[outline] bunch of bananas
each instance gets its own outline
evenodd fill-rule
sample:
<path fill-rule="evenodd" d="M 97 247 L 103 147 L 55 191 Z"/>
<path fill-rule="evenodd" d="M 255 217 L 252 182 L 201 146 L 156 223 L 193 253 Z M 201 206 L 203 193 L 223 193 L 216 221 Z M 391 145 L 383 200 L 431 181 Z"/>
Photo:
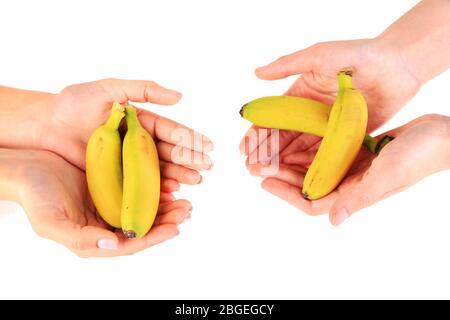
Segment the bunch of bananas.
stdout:
<path fill-rule="evenodd" d="M 310 99 L 287 96 L 278 96 L 259 98 L 244 105 L 240 111 L 241 116 L 259 127 L 297 131 L 323 137 L 318 151 L 306 174 L 303 184 L 303 194 L 306 199 L 314 200 L 325 196 L 335 189 L 347 173 L 358 153 L 363 143 L 372 153 L 378 153 L 392 138 L 388 136 L 378 140 L 366 134 L 368 116 L 367 105 L 364 98 L 360 92 L 352 86 L 352 73 L 348 69 L 338 72 L 339 91 L 335 102 L 331 108 L 324 104 Z"/>
<path fill-rule="evenodd" d="M 127 238 L 139 238 L 144 236 L 150 229 L 155 219 L 159 207 L 160 189 L 160 171 L 158 153 L 154 142 L 150 134 L 140 125 L 137 115 L 137 110 L 131 106 L 124 107 L 119 103 L 115 102 L 112 107 L 111 113 L 106 123 L 95 130 L 88 141 L 86 156 L 86 172 L 88 187 L 93 202 L 102 218 L 111 226 L 122 230 Z M 119 131 L 119 127 L 124 116 L 126 120 L 127 130 L 123 142 L 123 147 Z"/>

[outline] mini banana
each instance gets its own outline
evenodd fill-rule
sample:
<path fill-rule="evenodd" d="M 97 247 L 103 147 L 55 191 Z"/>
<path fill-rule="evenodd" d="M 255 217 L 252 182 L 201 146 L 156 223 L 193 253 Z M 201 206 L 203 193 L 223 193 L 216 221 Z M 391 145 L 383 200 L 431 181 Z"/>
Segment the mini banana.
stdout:
<path fill-rule="evenodd" d="M 135 107 L 126 106 L 126 120 L 128 128 L 123 144 L 123 196 L 121 216 L 121 223 L 124 234 L 129 238 L 139 238 L 144 236 L 150 229 L 155 219 L 159 207 L 160 191 L 160 170 L 157 150 L 154 142 L 150 134 L 140 125 Z"/>
<path fill-rule="evenodd" d="M 121 156 L 122 152 L 121 143 L 121 139 L 118 130 L 121 121 L 124 116 L 124 107 L 118 103 L 114 103 L 111 110 L 111 113 L 106 123 L 95 130 L 88 141 L 86 153 L 86 172 L 88 187 L 92 200 L 97 210 L 103 219 L 110 225 L 116 228 L 121 228 L 122 183 L 122 169 Z"/>
<path fill-rule="evenodd" d="M 322 103 L 309 99 L 299 97 L 287 96 L 271 96 L 253 100 L 242 107 L 240 111 L 241 116 L 256 125 L 267 128 L 272 128 L 299 131 L 312 134 L 318 136 L 323 136 L 326 130 L 328 120 L 330 112 L 330 107 Z"/>
<path fill-rule="evenodd" d="M 363 97 L 359 91 L 352 87 L 352 79 L 350 71 L 341 71 L 338 75 L 339 91 L 336 100 L 331 109 L 326 131 L 317 153 L 313 161 L 306 174 L 303 184 L 303 194 L 306 199 L 314 200 L 322 197 L 333 191 L 345 176 L 360 150 L 367 127 L 368 115 L 367 105 Z"/>
<path fill-rule="evenodd" d="M 297 131 L 323 137 L 326 131 L 328 121 L 331 108 L 323 103 L 313 100 L 299 97 L 287 96 L 270 96 L 256 99 L 246 104 L 241 108 L 240 113 L 242 117 L 260 127 Z M 372 153 L 378 153 L 382 148 L 386 144 L 394 138 L 386 136 L 379 141 L 367 134 L 364 136 L 364 144 Z"/>

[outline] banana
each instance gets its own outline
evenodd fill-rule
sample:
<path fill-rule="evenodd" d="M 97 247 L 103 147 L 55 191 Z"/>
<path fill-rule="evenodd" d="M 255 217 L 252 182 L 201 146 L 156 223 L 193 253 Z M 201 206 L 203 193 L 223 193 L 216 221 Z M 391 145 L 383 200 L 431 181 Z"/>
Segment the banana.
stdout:
<path fill-rule="evenodd" d="M 88 187 L 91 197 L 96 208 L 103 219 L 110 225 L 116 228 L 121 228 L 122 183 L 121 140 L 118 130 L 121 121 L 124 116 L 124 107 L 118 103 L 114 103 L 111 110 L 111 113 L 106 123 L 95 130 L 88 141 L 86 153 L 86 172 Z"/>
<path fill-rule="evenodd" d="M 338 73 L 339 91 L 336 100 L 331 109 L 326 131 L 317 153 L 313 161 L 306 174 L 303 185 L 303 194 L 306 199 L 314 200 L 322 197 L 333 191 L 345 176 L 361 148 L 367 126 L 368 116 L 367 104 L 360 92 L 352 87 L 352 79 L 350 71 L 342 71 Z"/>
<path fill-rule="evenodd" d="M 135 107 L 130 106 L 126 106 L 126 120 L 128 128 L 123 144 L 123 196 L 121 216 L 121 223 L 124 234 L 129 238 L 139 238 L 144 236 L 150 229 L 155 219 L 159 207 L 160 191 L 160 171 L 158 155 L 155 143 L 149 133 L 140 125 Z"/>
<path fill-rule="evenodd" d="M 299 97 L 287 96 L 270 96 L 256 99 L 244 105 L 240 111 L 241 116 L 256 125 L 267 128 L 275 128 L 279 129 L 299 131 L 319 136 L 323 136 L 326 130 L 328 120 L 330 112 L 330 107 L 322 103 L 309 99 Z"/>
<path fill-rule="evenodd" d="M 270 96 L 253 100 L 242 107 L 240 111 L 240 115 L 247 120 L 260 127 L 289 130 L 297 131 L 323 137 L 325 134 L 331 108 L 324 104 L 314 100 L 299 97 L 287 96 Z M 387 136 L 379 141 L 366 133 L 364 140 L 364 144 L 372 153 L 378 153 L 385 144 L 393 139 Z"/>

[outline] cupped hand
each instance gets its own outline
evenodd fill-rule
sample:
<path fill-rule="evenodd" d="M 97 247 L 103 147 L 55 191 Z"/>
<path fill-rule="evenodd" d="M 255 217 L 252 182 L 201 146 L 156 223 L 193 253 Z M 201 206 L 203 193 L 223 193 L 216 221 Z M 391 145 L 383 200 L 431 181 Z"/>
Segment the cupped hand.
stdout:
<path fill-rule="evenodd" d="M 426 115 L 385 134 L 396 138 L 385 146 L 378 156 L 373 155 L 363 148 L 347 176 L 336 190 L 322 199 L 311 201 L 304 199 L 301 190 L 303 180 L 308 167 L 313 159 L 319 144 L 308 135 L 299 135 L 293 148 L 286 147 L 280 154 L 280 169 L 274 174 L 264 179 L 261 185 L 264 189 L 311 215 L 316 215 L 329 212 L 330 220 L 334 225 L 338 225 L 354 213 L 413 185 L 425 177 L 438 171 L 450 168 L 450 118 L 439 115 Z M 257 164 L 248 166 L 252 174 L 260 176 L 263 165 Z"/>
<path fill-rule="evenodd" d="M 140 239 L 127 239 L 120 230 L 115 230 L 107 225 L 97 213 L 88 193 L 84 172 L 52 152 L 24 150 L 17 164 L 20 184 L 20 202 L 24 209 L 35 232 L 42 237 L 53 240 L 65 246 L 81 257 L 107 257 L 129 255 L 145 249 L 174 237 L 179 233 L 177 225 L 183 222 L 190 217 L 191 205 L 188 200 L 176 200 L 171 193 L 179 188 L 178 184 L 168 179 L 163 179 L 161 185 L 162 189 L 160 206 L 156 220 L 152 228 L 146 236 Z"/>
<path fill-rule="evenodd" d="M 93 82 L 73 85 L 66 88 L 53 98 L 51 116 L 47 125 L 48 131 L 43 133 L 41 137 L 41 144 L 45 149 L 55 152 L 79 168 L 85 170 L 85 151 L 88 140 L 93 131 L 105 122 L 109 115 L 112 103 L 116 101 L 121 103 L 136 102 L 147 102 L 163 105 L 174 105 L 182 98 L 180 93 L 165 88 L 152 81 L 108 79 Z M 177 182 L 188 184 L 196 184 L 201 182 L 201 176 L 198 171 L 210 169 L 212 165 L 211 159 L 204 153 L 212 150 L 213 146 L 211 141 L 206 137 L 178 123 L 143 109 L 138 109 L 138 114 L 141 124 L 154 138 L 157 145 L 161 161 L 162 177 Z M 191 138 L 183 138 L 182 135 L 188 136 Z"/>

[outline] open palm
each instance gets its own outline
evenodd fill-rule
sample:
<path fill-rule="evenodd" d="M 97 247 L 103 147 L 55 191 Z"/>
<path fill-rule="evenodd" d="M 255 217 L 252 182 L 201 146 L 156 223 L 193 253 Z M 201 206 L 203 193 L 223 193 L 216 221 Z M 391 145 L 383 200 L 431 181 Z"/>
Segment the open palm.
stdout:
<path fill-rule="evenodd" d="M 191 204 L 185 200 L 175 200 L 171 193 L 175 190 L 172 184 L 163 181 L 160 208 L 153 227 L 145 237 L 140 239 L 126 239 L 120 230 L 115 230 L 107 225 L 97 213 L 88 193 L 84 172 L 53 153 L 42 151 L 23 151 L 28 153 L 21 174 L 22 178 L 21 203 L 25 210 L 33 228 L 40 236 L 56 241 L 64 245 L 81 257 L 104 257 L 126 255 L 142 250 L 173 237 L 178 234 L 177 226 L 190 216 Z"/>

